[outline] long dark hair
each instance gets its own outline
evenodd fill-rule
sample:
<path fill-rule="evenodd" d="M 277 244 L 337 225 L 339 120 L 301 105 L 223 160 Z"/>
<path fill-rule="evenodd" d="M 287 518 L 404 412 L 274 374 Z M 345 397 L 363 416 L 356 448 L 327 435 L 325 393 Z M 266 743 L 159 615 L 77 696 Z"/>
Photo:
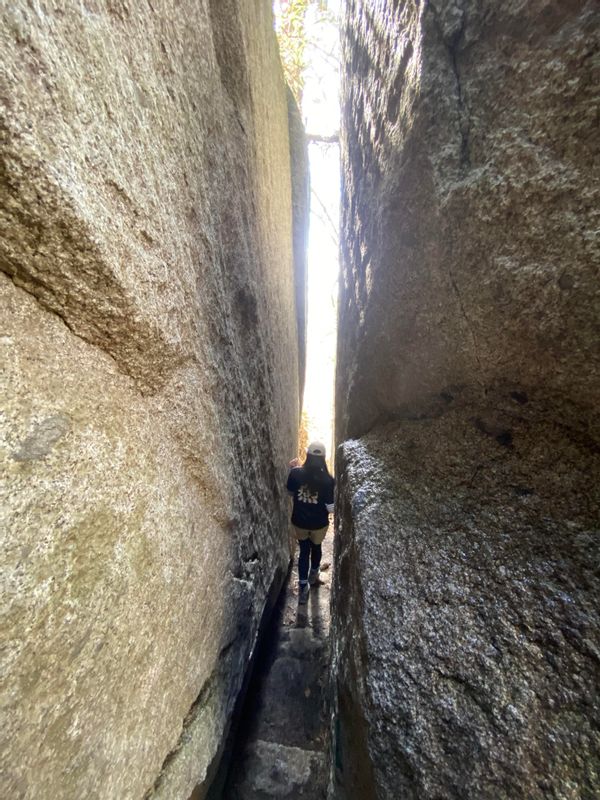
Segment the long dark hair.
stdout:
<path fill-rule="evenodd" d="M 319 455 L 307 454 L 303 467 L 305 478 L 311 492 L 317 492 L 328 484 L 331 479 L 331 476 L 328 470 L 326 462 L 324 457 Z"/>

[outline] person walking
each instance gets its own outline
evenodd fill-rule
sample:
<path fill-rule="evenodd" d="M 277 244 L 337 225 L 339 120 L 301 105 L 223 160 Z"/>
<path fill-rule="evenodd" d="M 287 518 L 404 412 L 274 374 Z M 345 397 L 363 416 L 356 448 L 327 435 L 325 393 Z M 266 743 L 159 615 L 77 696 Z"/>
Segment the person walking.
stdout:
<path fill-rule="evenodd" d="M 329 474 L 325 460 L 326 454 L 325 446 L 319 442 L 313 442 L 308 446 L 305 463 L 300 467 L 298 458 L 290 462 L 290 470 L 287 481 L 287 489 L 293 500 L 291 522 L 294 527 L 300 550 L 298 565 L 299 581 L 299 604 L 305 604 L 308 598 L 309 586 L 317 584 L 322 551 L 321 545 L 325 537 L 329 523 L 329 515 L 334 509 L 334 478 Z"/>

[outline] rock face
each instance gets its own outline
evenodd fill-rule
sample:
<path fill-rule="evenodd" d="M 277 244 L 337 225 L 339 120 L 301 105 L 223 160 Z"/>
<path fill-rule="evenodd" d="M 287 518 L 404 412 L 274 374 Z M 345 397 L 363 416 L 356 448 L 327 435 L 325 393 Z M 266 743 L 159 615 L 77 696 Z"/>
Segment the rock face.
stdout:
<path fill-rule="evenodd" d="M 287 102 L 268 0 L 134 4 L 90 0 L 61 11 L 14 2 L 2 9 L 1 223 L 2 471 L 2 557 L 5 573 L 2 753 L 1 796 L 15 798 L 187 798 L 194 789 L 200 798 L 213 771 L 265 605 L 280 586 L 289 561 L 287 496 L 283 490 L 288 456 L 296 452 L 298 381 Z"/>
<path fill-rule="evenodd" d="M 336 793 L 343 798 L 593 798 L 600 792 L 598 577 L 600 350 L 598 346 L 599 286 L 597 97 L 600 17 L 595 2 L 490 2 L 367 3 L 348 2 L 344 30 L 343 146 L 344 198 L 337 401 L 339 495 L 333 637 L 334 654 Z"/>

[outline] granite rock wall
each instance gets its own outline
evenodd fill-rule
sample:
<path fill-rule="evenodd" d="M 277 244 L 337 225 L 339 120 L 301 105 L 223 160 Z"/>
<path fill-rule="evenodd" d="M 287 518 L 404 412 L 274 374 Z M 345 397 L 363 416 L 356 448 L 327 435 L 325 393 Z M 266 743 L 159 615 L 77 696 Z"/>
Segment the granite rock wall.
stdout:
<path fill-rule="evenodd" d="M 333 682 L 336 701 L 334 790 L 342 798 L 507 798 L 593 798 L 600 792 L 599 621 L 600 409 L 600 287 L 598 97 L 600 16 L 596 2 L 431 0 L 423 3 L 349 0 L 343 30 L 342 153 L 343 163 L 342 264 L 337 375 L 338 490 Z"/>
<path fill-rule="evenodd" d="M 3 654 L 2 796 L 14 798 L 187 798 L 194 789 L 201 798 L 214 770 L 265 606 L 280 586 L 289 561 L 287 498 L 282 490 L 288 458 L 296 452 L 299 383 L 287 100 L 268 1 L 86 2 L 5 5 L 1 11 L 0 224 L 2 403 L 0 458 L 2 474 Z"/>

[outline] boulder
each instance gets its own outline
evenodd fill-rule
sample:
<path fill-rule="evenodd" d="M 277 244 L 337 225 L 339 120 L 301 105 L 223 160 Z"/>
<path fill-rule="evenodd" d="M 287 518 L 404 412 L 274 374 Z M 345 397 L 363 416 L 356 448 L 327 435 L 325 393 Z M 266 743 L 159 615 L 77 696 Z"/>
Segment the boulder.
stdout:
<path fill-rule="evenodd" d="M 375 9 L 361 0 L 347 3 L 343 42 L 344 84 L 342 140 L 344 189 L 337 419 L 340 439 L 357 436 L 398 412 L 420 414 L 445 402 L 444 396 L 462 390 L 480 399 L 507 388 L 543 397 L 554 416 L 573 426 L 597 426 L 600 403 L 599 288 L 597 92 L 599 10 L 594 0 L 510 2 L 437 0 L 424 4 L 380 2 Z"/>
<path fill-rule="evenodd" d="M 0 271 L 2 332 L 1 520 L 5 599 L 2 624 L 6 645 L 3 661 L 2 796 L 16 798 L 188 798 L 195 786 L 202 797 L 218 759 L 265 608 L 278 592 L 289 562 L 286 464 L 296 449 L 299 397 L 287 101 L 268 0 L 141 4 L 87 1 L 64 9 L 16 2 L 2 9 Z"/>
<path fill-rule="evenodd" d="M 338 488 L 336 574 L 334 592 L 332 685 L 337 706 L 333 729 L 336 758 L 332 795 L 347 800 L 593 798 L 600 792 L 598 581 L 600 498 L 600 377 L 597 207 L 598 138 L 596 134 L 599 16 L 597 3 L 542 0 L 503 3 L 439 0 L 418 4 L 349 0 L 345 13 L 342 142 L 343 181 L 342 250 L 336 408 Z"/>
<path fill-rule="evenodd" d="M 326 760 L 324 755 L 314 751 L 267 741 L 255 740 L 245 752 L 243 762 L 239 767 L 240 783 L 235 785 L 227 795 L 228 800 L 321 800 L 326 796 L 321 787 L 325 786 Z"/>
<path fill-rule="evenodd" d="M 453 798 L 503 799 L 592 798 L 598 794 L 600 650 L 598 519 L 600 492 L 588 479 L 600 471 L 600 452 L 575 439 L 560 453 L 568 466 L 557 468 L 558 443 L 553 426 L 537 423 L 535 411 L 512 413 L 508 400 L 501 419 L 510 426 L 510 446 L 480 428 L 475 407 L 470 418 L 460 406 L 435 419 L 389 423 L 356 440 L 349 440 L 338 450 L 339 494 L 336 570 L 334 582 L 333 673 L 336 702 L 335 751 L 339 798 Z"/>

